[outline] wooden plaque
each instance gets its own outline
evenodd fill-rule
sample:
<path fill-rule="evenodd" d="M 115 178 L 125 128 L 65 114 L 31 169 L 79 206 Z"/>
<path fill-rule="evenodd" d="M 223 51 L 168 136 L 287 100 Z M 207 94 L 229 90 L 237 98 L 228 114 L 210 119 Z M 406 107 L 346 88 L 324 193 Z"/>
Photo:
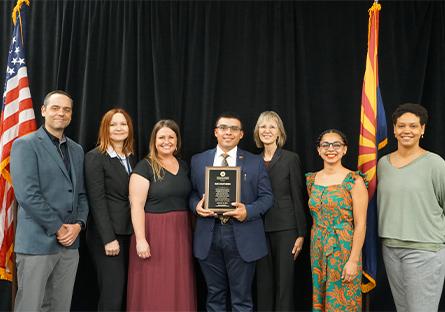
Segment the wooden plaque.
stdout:
<path fill-rule="evenodd" d="M 235 208 L 231 203 L 240 201 L 241 187 L 241 167 L 223 167 L 207 166 L 205 173 L 205 203 L 204 208 L 209 209 L 215 212 L 224 212 L 234 210 Z"/>

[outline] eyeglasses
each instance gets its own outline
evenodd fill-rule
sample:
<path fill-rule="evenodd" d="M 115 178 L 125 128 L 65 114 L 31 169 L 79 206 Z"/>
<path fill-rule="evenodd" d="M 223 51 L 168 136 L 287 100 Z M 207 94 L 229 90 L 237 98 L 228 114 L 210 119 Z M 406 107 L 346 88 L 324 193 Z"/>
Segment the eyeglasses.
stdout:
<path fill-rule="evenodd" d="M 321 142 L 319 145 L 320 148 L 327 150 L 328 150 L 331 145 L 334 150 L 338 150 L 345 145 L 344 143 L 337 141 L 333 142 Z"/>
<path fill-rule="evenodd" d="M 237 132 L 241 130 L 241 128 L 237 126 L 230 126 L 222 124 L 223 125 L 220 125 L 216 126 L 216 128 L 222 131 L 227 131 L 229 129 L 233 132 Z"/>

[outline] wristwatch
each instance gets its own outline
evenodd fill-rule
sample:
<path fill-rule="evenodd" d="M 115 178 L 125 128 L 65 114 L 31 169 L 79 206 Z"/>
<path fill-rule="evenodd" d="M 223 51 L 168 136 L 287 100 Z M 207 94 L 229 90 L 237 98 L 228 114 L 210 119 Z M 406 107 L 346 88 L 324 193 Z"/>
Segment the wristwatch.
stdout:
<path fill-rule="evenodd" d="M 76 221 L 75 223 L 80 225 L 81 226 L 81 230 L 84 230 L 85 228 L 85 223 L 81 220 Z"/>

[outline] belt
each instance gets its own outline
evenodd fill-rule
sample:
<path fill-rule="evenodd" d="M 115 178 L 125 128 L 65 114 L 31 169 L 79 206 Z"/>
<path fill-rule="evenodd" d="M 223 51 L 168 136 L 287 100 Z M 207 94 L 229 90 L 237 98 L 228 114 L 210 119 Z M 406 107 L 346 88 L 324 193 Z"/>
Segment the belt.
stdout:
<path fill-rule="evenodd" d="M 231 224 L 231 218 L 228 216 L 223 216 L 222 214 L 218 214 L 217 217 L 216 222 L 218 222 L 222 225 L 229 224 Z"/>
<path fill-rule="evenodd" d="M 340 247 L 340 239 L 337 231 L 346 229 L 351 226 L 349 223 L 343 222 L 342 223 L 333 225 L 317 224 L 313 226 L 321 231 L 321 238 L 320 236 L 322 247 L 322 281 L 326 281 L 327 259 L 330 255 L 334 253 L 334 250 Z"/>

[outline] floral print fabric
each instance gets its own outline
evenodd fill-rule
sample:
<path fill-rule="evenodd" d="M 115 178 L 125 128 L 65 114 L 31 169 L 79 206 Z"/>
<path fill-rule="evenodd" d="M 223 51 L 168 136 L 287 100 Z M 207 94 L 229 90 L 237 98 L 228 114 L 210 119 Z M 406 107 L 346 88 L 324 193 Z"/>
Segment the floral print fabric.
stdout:
<path fill-rule="evenodd" d="M 360 258 L 358 276 L 348 283 L 342 281 L 341 276 L 344 266 L 349 258 L 352 247 L 353 233 L 353 215 L 351 190 L 357 177 L 364 176 L 361 172 L 350 172 L 345 178 L 342 183 L 337 185 L 323 186 L 314 183 L 316 173 L 306 173 L 306 181 L 309 198 L 309 206 L 313 221 L 311 232 L 311 263 L 313 286 L 313 311 L 361 311 L 362 299 L 361 287 L 362 271 L 362 263 Z"/>

